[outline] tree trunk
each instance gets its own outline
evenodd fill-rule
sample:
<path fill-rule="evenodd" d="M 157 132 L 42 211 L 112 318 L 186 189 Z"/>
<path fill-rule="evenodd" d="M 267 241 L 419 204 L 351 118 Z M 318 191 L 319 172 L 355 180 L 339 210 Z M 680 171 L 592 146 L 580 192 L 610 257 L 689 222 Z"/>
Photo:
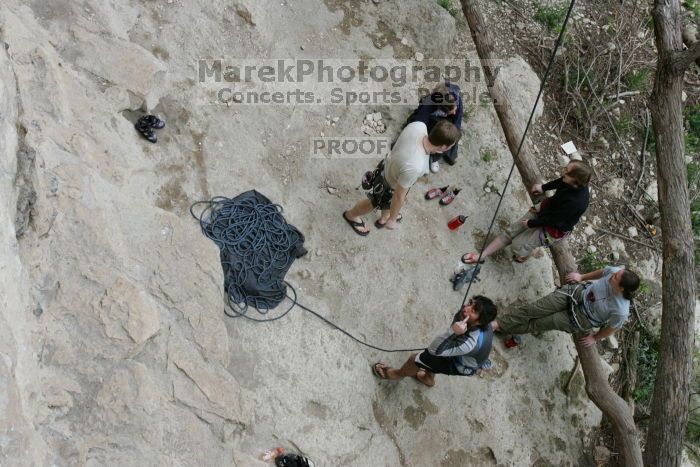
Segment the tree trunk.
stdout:
<path fill-rule="evenodd" d="M 586 382 L 586 390 L 590 398 L 611 421 L 616 440 L 621 449 L 623 466 L 642 466 L 642 457 L 638 435 L 631 411 L 623 399 L 618 396 L 609 385 L 601 364 L 599 356 L 595 347 L 585 348 L 575 340 Z M 494 105 L 511 153 L 516 156 L 526 125 L 518 119 L 512 110 L 502 80 L 494 80 L 492 66 L 497 64 L 484 20 L 474 0 L 461 0 L 462 8 L 469 25 L 474 43 L 486 77 L 486 81 L 491 84 L 490 92 Z M 524 184 L 529 187 L 543 179 L 531 154 L 529 142 L 526 140 L 515 162 Z M 551 247 L 551 251 L 560 276 L 561 283 L 565 283 L 565 275 L 576 270 L 575 259 L 564 241 Z"/>
<path fill-rule="evenodd" d="M 662 303 L 662 319 L 660 357 L 656 375 L 651 414 L 652 423 L 648 431 L 645 461 L 648 466 L 680 466 L 687 421 L 694 340 L 695 271 L 693 237 L 691 224 L 684 150 L 682 104 L 681 94 L 685 67 L 696 59 L 697 50 L 682 51 L 680 0 L 655 0 L 653 11 L 656 44 L 659 55 L 651 104 L 651 111 L 656 142 L 657 176 L 663 240 Z"/>

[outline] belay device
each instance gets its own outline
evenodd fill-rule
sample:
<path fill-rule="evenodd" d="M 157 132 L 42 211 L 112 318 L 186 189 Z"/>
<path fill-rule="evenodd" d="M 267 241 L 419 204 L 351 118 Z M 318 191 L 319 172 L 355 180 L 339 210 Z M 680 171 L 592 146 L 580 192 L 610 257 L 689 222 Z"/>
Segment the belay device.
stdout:
<path fill-rule="evenodd" d="M 254 190 L 240 194 L 233 199 L 219 197 L 193 204 L 190 209 L 191 214 L 200 221 L 202 232 L 216 243 L 220 250 L 220 257 L 224 275 L 224 286 L 227 293 L 227 303 L 235 314 L 230 316 L 241 316 L 246 313 L 248 306 L 252 306 L 263 314 L 276 307 L 287 296 L 287 288 L 284 278 L 294 260 L 306 254 L 307 250 L 303 247 L 304 235 L 295 227 L 287 223 L 282 214 L 282 207 L 272 203 L 268 198 Z M 193 208 L 201 203 L 207 205 L 198 217 L 194 214 Z"/>

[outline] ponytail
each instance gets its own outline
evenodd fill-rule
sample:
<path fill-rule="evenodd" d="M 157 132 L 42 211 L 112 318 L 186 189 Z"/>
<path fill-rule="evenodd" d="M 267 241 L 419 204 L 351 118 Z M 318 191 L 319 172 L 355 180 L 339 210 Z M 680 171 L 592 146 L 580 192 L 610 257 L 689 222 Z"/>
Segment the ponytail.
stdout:
<path fill-rule="evenodd" d="M 624 270 L 622 277 L 620 281 L 620 285 L 623 290 L 622 294 L 624 298 L 628 300 L 632 300 L 636 294 L 635 293 L 638 289 L 640 285 L 640 280 L 639 276 L 635 273 L 628 270 Z"/>

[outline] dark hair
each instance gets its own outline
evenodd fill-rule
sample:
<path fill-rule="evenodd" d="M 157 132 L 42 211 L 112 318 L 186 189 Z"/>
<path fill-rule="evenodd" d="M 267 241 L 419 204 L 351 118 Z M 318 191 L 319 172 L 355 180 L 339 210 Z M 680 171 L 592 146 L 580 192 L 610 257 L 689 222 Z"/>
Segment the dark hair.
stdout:
<path fill-rule="evenodd" d="M 430 143 L 435 146 L 450 146 L 458 142 L 461 136 L 460 130 L 452 123 L 444 119 L 438 121 L 430 133 L 428 137 Z"/>
<path fill-rule="evenodd" d="M 457 105 L 457 97 L 450 92 L 448 86 L 444 83 L 435 87 L 429 97 L 428 104 L 433 105 L 439 110 L 448 113 L 454 109 Z"/>
<path fill-rule="evenodd" d="M 635 273 L 631 271 L 627 270 L 623 270 L 623 274 L 620 281 L 620 285 L 623 290 L 622 294 L 625 299 L 629 300 L 633 299 L 636 292 L 640 285 L 640 280 L 639 276 Z"/>
<path fill-rule="evenodd" d="M 586 187 L 589 183 L 593 172 L 591 166 L 585 162 L 577 160 L 572 160 L 569 164 L 571 168 L 568 175 L 574 179 L 577 186 L 580 187 Z"/>
<path fill-rule="evenodd" d="M 478 326 L 483 330 L 485 330 L 489 324 L 496 318 L 497 312 L 497 308 L 493 301 L 487 297 L 480 295 L 472 297 L 475 311 L 479 314 L 479 321 Z"/>

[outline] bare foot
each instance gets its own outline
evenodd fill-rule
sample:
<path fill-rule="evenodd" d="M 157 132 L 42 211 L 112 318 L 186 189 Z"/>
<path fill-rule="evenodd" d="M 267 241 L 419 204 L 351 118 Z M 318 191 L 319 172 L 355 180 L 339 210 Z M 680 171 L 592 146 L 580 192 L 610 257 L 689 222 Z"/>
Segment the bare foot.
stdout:
<path fill-rule="evenodd" d="M 461 261 L 465 264 L 473 264 L 479 256 L 472 252 L 469 253 L 467 253 L 462 256 Z"/>
<path fill-rule="evenodd" d="M 435 383 L 433 375 L 425 370 L 421 369 L 419 369 L 415 377 L 420 381 L 420 382 L 429 387 L 433 387 Z"/>

